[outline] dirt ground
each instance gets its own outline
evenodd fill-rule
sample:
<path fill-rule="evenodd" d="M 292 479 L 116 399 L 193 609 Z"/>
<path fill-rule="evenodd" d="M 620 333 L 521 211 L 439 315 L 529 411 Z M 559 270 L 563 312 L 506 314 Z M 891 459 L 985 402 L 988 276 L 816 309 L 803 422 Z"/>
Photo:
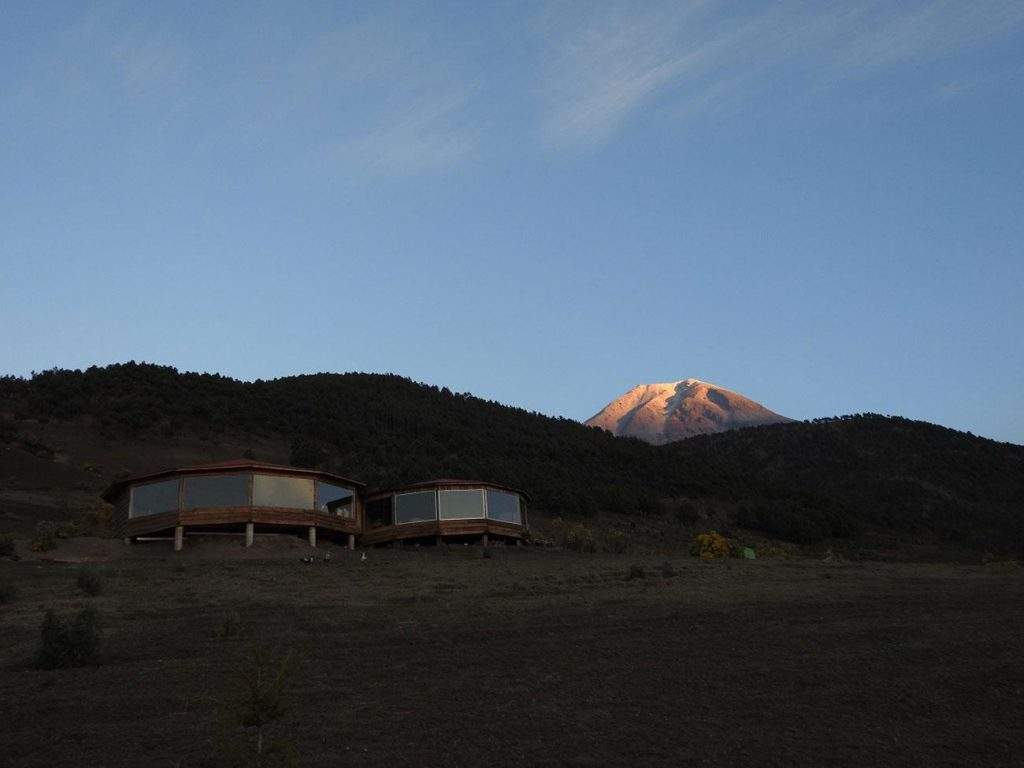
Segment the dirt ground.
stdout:
<path fill-rule="evenodd" d="M 236 542 L 198 544 L 176 557 L 166 542 L 137 545 L 106 563 L 0 560 L 0 579 L 16 588 L 15 600 L 0 607 L 0 764 L 7 766 L 218 766 L 224 744 L 248 744 L 253 735 L 236 726 L 220 732 L 234 669 L 251 659 L 254 644 L 293 650 L 298 663 L 288 678 L 288 711 L 269 734 L 289 741 L 303 766 L 415 766 L 864 765 L 1020 766 L 1024 749 L 1024 577 L 1019 566 L 913 565 L 729 560 L 704 564 L 680 553 L 663 574 L 663 556 L 581 554 L 525 548 L 496 548 L 488 559 L 474 546 L 360 552 L 322 546 L 314 565 L 300 563 L 306 545 L 266 540 L 241 557 Z M 30 667 L 44 609 L 68 615 L 88 604 L 98 609 L 104 634 L 101 660 L 86 668 L 42 671 Z M 103 594 L 87 598 L 74 584 L 83 567 L 103 574 Z M 239 617 L 238 635 L 218 637 L 231 613 Z"/>

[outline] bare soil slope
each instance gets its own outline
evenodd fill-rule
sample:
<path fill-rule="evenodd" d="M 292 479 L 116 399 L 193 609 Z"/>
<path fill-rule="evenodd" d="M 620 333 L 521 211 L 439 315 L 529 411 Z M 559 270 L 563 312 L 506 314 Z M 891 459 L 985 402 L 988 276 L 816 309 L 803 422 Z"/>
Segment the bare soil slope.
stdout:
<path fill-rule="evenodd" d="M 858 565 L 673 559 L 674 576 L 662 576 L 659 559 L 502 549 L 486 560 L 476 548 L 370 551 L 367 558 L 335 549 L 330 563 L 300 564 L 297 551 L 256 560 L 207 558 L 198 547 L 180 559 L 158 545 L 134 548 L 129 559 L 103 566 L 0 561 L 0 577 L 15 582 L 20 596 L 0 612 L 0 758 L 5 767 L 217 765 L 218 716 L 231 669 L 246 658 L 254 641 L 295 649 L 301 662 L 289 680 L 291 707 L 274 735 L 289 739 L 305 766 L 645 765 L 1017 766 L 1024 747 L 1024 667 L 1019 640 L 1024 627 L 1024 580 L 1018 567 Z M 105 637 L 102 664 L 80 669 L 41 672 L 28 667 L 45 607 L 68 613 L 90 604 L 99 610 Z M 80 567 L 99 568 L 108 587 L 99 597 L 87 598 L 74 588 Z M 239 637 L 219 640 L 215 633 L 232 610 L 242 619 Z M 644 567 L 643 578 L 625 578 L 631 564 Z M 242 729 L 230 729 L 228 739 L 244 740 Z"/>

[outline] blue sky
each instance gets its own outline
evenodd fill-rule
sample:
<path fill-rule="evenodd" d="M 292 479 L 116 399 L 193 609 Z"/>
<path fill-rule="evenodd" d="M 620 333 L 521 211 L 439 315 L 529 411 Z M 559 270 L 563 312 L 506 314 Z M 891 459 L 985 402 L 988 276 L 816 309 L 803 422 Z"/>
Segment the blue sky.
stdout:
<path fill-rule="evenodd" d="M 1024 2 L 411 3 L 4 3 L 0 19 L 0 372 L 17 373 L 136 359 L 252 379 L 315 371 L 388 371 L 542 412 L 584 419 L 634 384 L 694 377 L 720 383 L 796 419 L 863 411 L 896 413 L 1024 444 Z"/>

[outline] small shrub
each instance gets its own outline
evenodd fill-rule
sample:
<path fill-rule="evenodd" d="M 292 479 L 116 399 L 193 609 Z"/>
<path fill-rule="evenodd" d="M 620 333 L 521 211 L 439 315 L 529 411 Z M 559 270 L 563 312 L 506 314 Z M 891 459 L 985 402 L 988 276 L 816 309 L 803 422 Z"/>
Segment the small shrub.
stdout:
<path fill-rule="evenodd" d="M 625 553 L 628 549 L 629 542 L 626 534 L 621 531 L 612 531 L 605 536 L 602 543 L 602 547 L 605 552 L 617 554 Z"/>
<path fill-rule="evenodd" d="M 0 605 L 12 603 L 17 597 L 17 591 L 13 583 L 5 578 L 0 580 Z"/>
<path fill-rule="evenodd" d="M 640 565 L 631 565 L 627 575 L 627 580 L 644 579 L 646 575 L 644 567 Z"/>
<path fill-rule="evenodd" d="M 701 513 L 697 506 L 692 502 L 688 500 L 682 500 L 674 511 L 674 517 L 676 522 L 682 525 L 695 525 L 701 518 Z"/>
<path fill-rule="evenodd" d="M 810 508 L 795 500 L 749 502 L 742 505 L 736 513 L 736 522 L 740 527 L 762 531 L 774 537 L 799 544 L 815 544 L 831 536 L 844 537 L 855 535 L 858 527 L 842 514 L 825 509 Z"/>
<path fill-rule="evenodd" d="M 641 496 L 638 505 L 638 510 L 641 516 L 645 518 L 659 514 L 661 506 L 658 497 L 652 494 L 645 494 Z"/>
<path fill-rule="evenodd" d="M 89 535 L 103 537 L 109 537 L 113 535 L 113 506 L 105 503 L 98 503 L 82 511 L 74 525 L 77 535 Z"/>
<path fill-rule="evenodd" d="M 37 524 L 34 537 L 31 543 L 30 547 L 33 551 L 40 552 L 46 552 L 55 549 L 57 545 L 57 526 L 47 521 L 43 521 Z"/>
<path fill-rule="evenodd" d="M 659 571 L 663 578 L 671 578 L 676 576 L 676 572 L 671 562 L 669 561 L 664 561 L 659 567 Z"/>
<path fill-rule="evenodd" d="M 729 542 L 725 537 L 715 531 L 698 534 L 694 539 L 694 543 L 691 549 L 691 554 L 695 555 L 706 561 L 727 557 L 729 554 Z"/>
<path fill-rule="evenodd" d="M 241 618 L 237 612 L 233 611 L 226 613 L 221 624 L 215 632 L 215 636 L 220 639 L 225 639 L 237 637 L 241 631 Z"/>
<path fill-rule="evenodd" d="M 768 558 L 791 559 L 793 553 L 784 547 L 773 544 L 764 543 L 756 546 L 755 551 L 756 558 Z"/>
<path fill-rule="evenodd" d="M 8 534 L 0 535 L 0 557 L 11 557 L 15 555 L 15 543 L 13 537 Z"/>
<path fill-rule="evenodd" d="M 747 544 L 735 541 L 729 541 L 729 555 L 731 558 L 742 559 L 755 559 L 756 555 L 754 548 Z"/>
<path fill-rule="evenodd" d="M 86 569 L 79 570 L 76 582 L 80 590 L 87 595 L 95 597 L 102 593 L 104 586 L 104 582 L 100 574 L 95 571 Z"/>
<path fill-rule="evenodd" d="M 592 531 L 586 526 L 582 524 L 574 524 L 567 529 L 564 534 L 562 543 L 565 548 L 579 552 L 592 553 L 597 552 L 597 543 Z"/>
<path fill-rule="evenodd" d="M 69 622 L 63 622 L 51 609 L 46 612 L 41 629 L 41 639 L 34 658 L 34 666 L 41 669 L 49 669 L 84 666 L 96 659 L 99 650 L 100 640 L 96 610 L 90 607 L 82 610 Z"/>

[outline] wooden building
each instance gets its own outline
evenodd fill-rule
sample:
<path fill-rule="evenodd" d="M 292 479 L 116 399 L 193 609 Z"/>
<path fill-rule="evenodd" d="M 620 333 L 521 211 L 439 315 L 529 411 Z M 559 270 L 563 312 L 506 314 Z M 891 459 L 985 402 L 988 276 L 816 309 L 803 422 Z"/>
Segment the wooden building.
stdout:
<path fill-rule="evenodd" d="M 259 530 L 302 533 L 314 547 L 319 535 L 343 540 L 350 547 L 414 540 L 434 542 L 459 540 L 520 542 L 527 532 L 527 496 L 524 492 L 495 483 L 460 480 L 440 480 L 387 489 L 367 490 L 365 484 L 331 473 L 244 460 L 239 460 L 157 472 L 116 481 L 103 492 L 103 498 L 114 506 L 114 526 L 127 543 L 137 538 L 174 535 L 175 550 L 181 550 L 186 532 L 244 532 L 247 547 Z"/>

